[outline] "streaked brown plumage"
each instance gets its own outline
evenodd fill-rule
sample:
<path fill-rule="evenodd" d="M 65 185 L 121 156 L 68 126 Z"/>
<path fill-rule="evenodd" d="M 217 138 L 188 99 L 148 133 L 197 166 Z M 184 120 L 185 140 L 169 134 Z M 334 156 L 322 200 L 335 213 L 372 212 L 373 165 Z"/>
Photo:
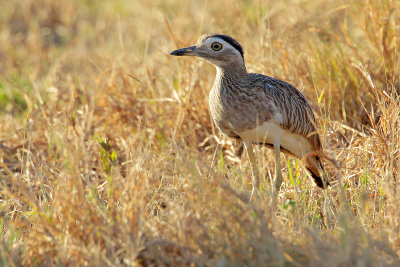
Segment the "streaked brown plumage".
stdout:
<path fill-rule="evenodd" d="M 303 95 L 293 86 L 286 82 L 256 73 L 248 73 L 245 66 L 242 47 L 237 41 L 228 36 L 218 34 L 214 35 L 202 35 L 195 46 L 177 50 L 170 54 L 175 55 L 191 55 L 200 57 L 214 64 L 217 70 L 216 79 L 210 93 L 209 102 L 212 116 L 217 127 L 226 135 L 243 140 L 252 163 L 253 175 L 253 192 L 258 183 L 258 170 L 256 166 L 253 152 L 250 146 L 252 144 L 262 144 L 275 149 L 276 176 L 275 181 L 276 191 L 278 191 L 282 181 L 279 159 L 279 151 L 298 157 L 303 160 L 305 167 L 309 170 L 317 185 L 323 188 L 329 183 L 319 174 L 323 171 L 318 154 L 322 149 L 321 142 L 316 130 L 315 118 L 311 107 Z"/>

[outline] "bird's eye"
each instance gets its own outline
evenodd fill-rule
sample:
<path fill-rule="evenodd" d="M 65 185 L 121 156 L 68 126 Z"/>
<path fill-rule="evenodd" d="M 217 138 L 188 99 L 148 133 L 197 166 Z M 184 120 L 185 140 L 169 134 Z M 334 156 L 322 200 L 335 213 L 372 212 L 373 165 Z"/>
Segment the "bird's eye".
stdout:
<path fill-rule="evenodd" d="M 212 43 L 211 47 L 214 51 L 218 51 L 222 49 L 223 45 L 222 44 L 218 42 L 213 42 L 215 43 Z"/>

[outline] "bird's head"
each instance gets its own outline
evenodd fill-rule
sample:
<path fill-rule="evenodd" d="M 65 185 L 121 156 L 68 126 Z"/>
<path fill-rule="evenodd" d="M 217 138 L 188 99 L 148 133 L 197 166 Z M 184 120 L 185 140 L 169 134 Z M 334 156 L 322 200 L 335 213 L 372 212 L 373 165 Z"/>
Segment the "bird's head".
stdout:
<path fill-rule="evenodd" d="M 242 47 L 236 40 L 229 36 L 219 34 L 215 34 L 211 35 L 207 34 L 200 37 L 196 45 L 184 48 L 179 49 L 172 52 L 169 54 L 176 56 L 196 56 L 201 58 L 219 67 L 223 68 L 230 65 L 235 64 L 244 64 L 243 49 Z"/>

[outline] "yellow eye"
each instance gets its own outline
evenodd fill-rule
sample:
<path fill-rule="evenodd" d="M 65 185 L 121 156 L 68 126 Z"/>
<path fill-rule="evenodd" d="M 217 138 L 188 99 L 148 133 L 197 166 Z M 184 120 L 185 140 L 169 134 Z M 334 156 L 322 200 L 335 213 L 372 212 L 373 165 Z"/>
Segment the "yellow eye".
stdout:
<path fill-rule="evenodd" d="M 212 43 L 211 47 L 214 51 L 218 51 L 222 49 L 223 45 L 222 44 L 218 42 L 213 42 L 215 43 Z"/>

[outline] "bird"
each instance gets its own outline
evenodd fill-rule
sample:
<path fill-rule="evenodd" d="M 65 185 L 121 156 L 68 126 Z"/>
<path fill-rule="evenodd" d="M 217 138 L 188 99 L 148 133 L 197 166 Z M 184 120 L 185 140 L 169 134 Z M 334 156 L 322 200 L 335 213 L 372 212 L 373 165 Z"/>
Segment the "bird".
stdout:
<path fill-rule="evenodd" d="M 241 140 L 245 147 L 251 164 L 252 174 L 252 189 L 250 197 L 250 202 L 259 185 L 260 177 L 252 145 L 263 145 L 273 149 L 275 157 L 275 172 L 273 194 L 274 198 L 279 191 L 283 180 L 280 162 L 280 156 L 281 152 L 300 159 L 318 187 L 325 188 L 329 185 L 321 160 L 322 147 L 321 140 L 316 128 L 316 122 L 313 110 L 303 94 L 295 87 L 287 82 L 261 74 L 247 72 L 244 57 L 244 50 L 240 43 L 228 35 L 221 34 L 205 34 L 200 37 L 195 45 L 171 51 L 170 55 L 177 56 L 193 56 L 198 57 L 216 66 L 216 77 L 209 95 L 209 105 L 214 123 L 222 133 L 232 138 Z"/>

